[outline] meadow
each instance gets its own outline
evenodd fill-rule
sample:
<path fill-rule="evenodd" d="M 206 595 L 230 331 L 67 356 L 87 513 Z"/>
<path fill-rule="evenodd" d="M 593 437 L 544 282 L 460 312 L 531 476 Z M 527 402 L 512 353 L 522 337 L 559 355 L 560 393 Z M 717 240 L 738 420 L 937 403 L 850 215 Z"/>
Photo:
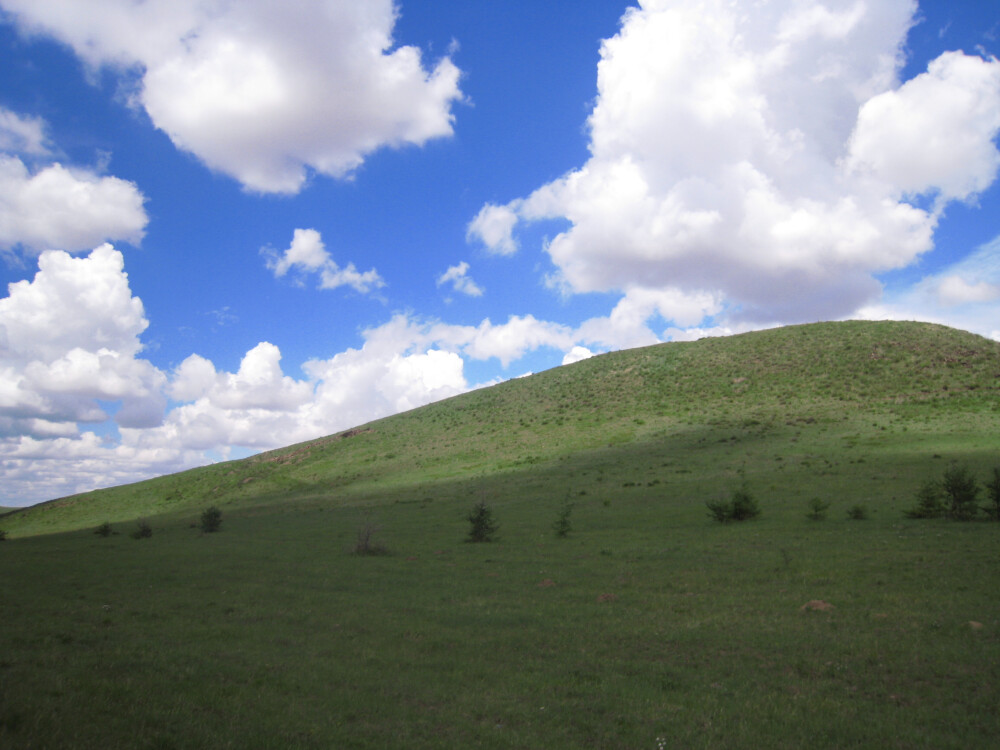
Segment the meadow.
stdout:
<path fill-rule="evenodd" d="M 958 463 L 985 480 L 1000 461 L 1000 344 L 926 324 L 840 322 L 614 353 L 445 401 L 328 438 L 245 460 L 65 499 L 0 518 L 10 537 L 0 545 L 0 747 L 466 748 L 990 747 L 1000 735 L 1000 523 L 906 519 L 920 485 Z M 705 507 L 742 486 L 755 497 L 763 513 L 754 521 L 719 525 Z M 501 528 L 495 542 L 469 544 L 467 513 L 480 500 L 490 505 Z M 359 529 L 372 529 L 387 554 L 353 555 Z M 223 511 L 221 532 L 202 534 L 198 515 L 212 504 Z M 567 503 L 572 507 L 565 539 L 552 528 Z M 806 517 L 814 498 L 830 504 L 823 521 Z M 140 517 L 154 529 L 149 539 L 130 538 Z M 92 531 L 105 520 L 116 533 L 103 538 Z M 857 504 L 868 512 L 866 521 L 847 517 Z"/>

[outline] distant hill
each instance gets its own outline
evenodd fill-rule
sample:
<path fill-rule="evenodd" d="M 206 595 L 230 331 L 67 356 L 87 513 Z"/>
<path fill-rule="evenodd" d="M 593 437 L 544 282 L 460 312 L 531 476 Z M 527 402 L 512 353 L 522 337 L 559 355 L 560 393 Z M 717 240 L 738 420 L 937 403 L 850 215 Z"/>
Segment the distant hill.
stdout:
<path fill-rule="evenodd" d="M 1000 342 L 925 322 L 851 322 L 791 326 L 734 336 L 619 351 L 478 390 L 333 435 L 233 462 L 223 463 L 129 485 L 54 500 L 4 517 L 2 526 L 14 535 L 46 533 L 157 515 L 193 513 L 210 504 L 235 508 L 294 502 L 342 504 L 383 502 L 434 495 L 459 482 L 479 482 L 502 488 L 507 478 L 546 477 L 564 484 L 584 473 L 579 467 L 603 465 L 634 474 L 673 464 L 662 456 L 688 456 L 696 467 L 711 461 L 720 480 L 738 471 L 756 475 L 776 469 L 777 459 L 759 457 L 777 445 L 804 464 L 828 451 L 824 442 L 839 434 L 837 449 L 866 445 L 869 452 L 920 457 L 949 451 L 995 453 L 1000 435 Z M 655 453 L 660 464 L 629 465 Z"/>

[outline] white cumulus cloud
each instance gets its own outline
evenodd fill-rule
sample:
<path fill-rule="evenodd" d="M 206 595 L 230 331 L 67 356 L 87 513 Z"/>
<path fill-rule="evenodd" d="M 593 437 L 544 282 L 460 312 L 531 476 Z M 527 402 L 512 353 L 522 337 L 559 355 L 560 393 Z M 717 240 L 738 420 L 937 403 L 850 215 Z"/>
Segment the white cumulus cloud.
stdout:
<path fill-rule="evenodd" d="M 946 199 L 963 199 L 988 187 L 996 177 L 1000 159 L 994 140 L 1000 129 L 1000 62 L 949 51 L 931 62 L 926 72 L 907 82 L 897 90 L 885 92 L 867 101 L 860 111 L 857 127 L 852 137 L 849 160 L 852 167 L 870 172 L 899 191 L 918 194 L 936 189 Z"/>
<path fill-rule="evenodd" d="M 470 223 L 467 229 L 467 236 L 469 240 L 477 239 L 491 252 L 502 255 L 512 255 L 517 251 L 518 245 L 512 233 L 514 228 L 518 221 L 518 216 L 515 209 L 518 203 L 507 206 L 500 206 L 492 204 L 485 205 Z"/>
<path fill-rule="evenodd" d="M 135 244 L 141 240 L 148 220 L 144 208 L 144 197 L 134 183 L 111 176 L 101 176 L 84 169 L 71 169 L 56 163 L 32 170 L 17 156 L 0 153 L 0 249 L 11 250 L 18 247 L 34 252 L 55 249 L 76 252 L 87 250 L 106 240 L 122 240 Z"/>
<path fill-rule="evenodd" d="M 983 190 L 995 179 L 999 62 L 957 53 L 941 55 L 922 76 L 900 85 L 903 44 L 917 9 L 913 0 L 850 0 L 749 2 L 721 0 L 645 0 L 625 14 L 619 33 L 603 43 L 597 73 L 598 96 L 589 119 L 591 156 L 584 165 L 504 206 L 486 205 L 469 226 L 469 236 L 495 249 L 515 249 L 517 222 L 557 219 L 571 224 L 544 246 L 556 268 L 551 282 L 570 293 L 618 291 L 627 295 L 604 328 L 620 319 L 641 334 L 629 319 L 637 308 L 637 291 L 674 295 L 677 303 L 639 306 L 640 311 L 665 315 L 680 327 L 697 326 L 721 315 L 729 328 L 842 317 L 878 299 L 882 289 L 874 274 L 906 266 L 933 247 L 933 234 L 945 202 Z M 930 210 L 905 201 L 909 193 L 936 193 L 941 200 Z"/>
<path fill-rule="evenodd" d="M 284 252 L 279 254 L 270 248 L 264 248 L 260 251 L 266 258 L 267 267 L 279 278 L 293 270 L 303 273 L 317 273 L 320 279 L 320 288 L 332 289 L 342 286 L 350 286 L 362 294 L 385 285 L 384 281 L 374 268 L 360 273 L 351 262 L 343 269 L 335 262 L 326 249 L 320 233 L 314 229 L 294 229 L 292 244 Z"/>
<path fill-rule="evenodd" d="M 437 279 L 437 285 L 440 286 L 450 283 L 455 291 L 471 296 L 477 297 L 483 295 L 483 289 L 468 275 L 469 264 L 463 261 L 458 264 L 450 267 Z"/>
<path fill-rule="evenodd" d="M 193 153 L 211 168 L 231 175 L 251 191 L 293 193 L 301 188 L 310 170 L 337 178 L 351 174 L 368 154 L 380 148 L 422 143 L 453 133 L 452 104 L 461 99 L 459 70 L 447 56 L 426 67 L 418 48 L 394 45 L 392 34 L 398 8 L 392 0 L 289 0 L 277 4 L 268 0 L 145 0 L 95 0 L 86 4 L 56 0 L 3 0 L 3 6 L 23 30 L 52 36 L 67 44 L 94 69 L 104 66 L 137 72 L 140 80 L 133 98 L 180 149 Z"/>

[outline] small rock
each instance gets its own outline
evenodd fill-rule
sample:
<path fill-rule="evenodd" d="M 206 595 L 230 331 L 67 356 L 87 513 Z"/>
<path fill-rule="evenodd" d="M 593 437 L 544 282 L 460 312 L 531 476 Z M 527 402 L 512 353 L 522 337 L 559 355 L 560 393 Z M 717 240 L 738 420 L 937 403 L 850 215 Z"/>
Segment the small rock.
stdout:
<path fill-rule="evenodd" d="M 822 600 L 812 600 L 801 606 L 799 610 L 804 612 L 809 611 L 829 611 L 836 608 L 831 604 Z"/>

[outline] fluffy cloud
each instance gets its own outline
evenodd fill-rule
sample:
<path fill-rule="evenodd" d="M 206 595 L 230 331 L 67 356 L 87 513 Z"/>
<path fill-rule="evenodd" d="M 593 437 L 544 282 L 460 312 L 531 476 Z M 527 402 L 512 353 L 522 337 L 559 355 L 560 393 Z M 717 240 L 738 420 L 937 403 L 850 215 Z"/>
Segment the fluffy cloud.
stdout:
<path fill-rule="evenodd" d="M 159 423 L 166 402 L 160 392 L 165 378 L 152 365 L 137 356 L 142 348 L 138 337 L 147 326 L 141 301 L 130 293 L 121 254 L 109 245 L 102 245 L 85 258 L 73 258 L 62 251 L 48 251 L 39 257 L 39 270 L 34 278 L 9 285 L 9 296 L 0 300 L 0 364 L 4 384 L 0 393 L 0 417 L 56 423 L 63 432 L 65 422 L 102 422 L 108 417 L 97 401 L 119 401 L 123 405 L 115 417 L 120 425 L 145 426 Z M 28 434 L 40 434 L 37 427 Z"/>
<path fill-rule="evenodd" d="M 326 250 L 320 234 L 316 229 L 295 229 L 290 247 L 280 254 L 269 248 L 263 248 L 261 252 L 266 256 L 267 266 L 279 279 L 293 269 L 302 273 L 317 273 L 320 277 L 320 288 L 332 289 L 342 286 L 350 286 L 362 294 L 384 286 L 384 282 L 375 269 L 359 273 L 352 262 L 345 268 L 340 268 Z"/>
<path fill-rule="evenodd" d="M 483 290 L 468 274 L 469 268 L 469 264 L 463 261 L 456 265 L 448 268 L 446 272 L 439 277 L 437 281 L 438 286 L 450 283 L 455 291 L 471 296 L 477 297 L 483 295 Z"/>
<path fill-rule="evenodd" d="M 518 245 L 512 234 L 514 228 L 518 221 L 516 209 L 520 204 L 516 202 L 507 206 L 500 206 L 492 204 L 485 205 L 470 223 L 467 229 L 467 239 L 480 241 L 491 252 L 502 255 L 511 255 L 517 251 Z"/>
<path fill-rule="evenodd" d="M 120 430 L 145 430 L 161 424 L 167 401 L 162 392 L 167 378 L 141 355 L 140 335 L 148 326 L 141 301 L 131 295 L 121 253 L 104 244 L 84 258 L 74 258 L 62 251 L 47 251 L 39 257 L 39 269 L 34 278 L 8 285 L 8 296 L 0 300 L 0 461 L 6 502 L 37 501 L 91 487 L 128 481 L 190 465 L 197 457 L 175 449 L 158 453 L 142 452 L 126 445 L 108 446 L 93 432 L 80 432 L 80 423 L 102 424 L 112 418 Z"/>
<path fill-rule="evenodd" d="M 719 0 L 647 0 L 625 14 L 619 34 L 603 43 L 597 77 L 598 96 L 589 119 L 591 157 L 583 166 L 505 206 L 486 205 L 469 226 L 469 237 L 501 251 L 516 249 L 516 222 L 565 219 L 571 224 L 545 246 L 556 268 L 552 282 L 569 292 L 620 291 L 627 297 L 605 326 L 636 311 L 637 289 L 676 296 L 678 304 L 637 307 L 666 316 L 684 328 L 721 313 L 732 327 L 841 317 L 878 298 L 881 288 L 873 274 L 906 266 L 933 247 L 933 234 L 945 202 L 985 189 L 997 175 L 997 151 L 992 142 L 1000 126 L 1000 63 L 952 52 L 942 56 L 922 75 L 900 86 L 896 78 L 903 44 L 917 7 L 911 0 L 798 2 L 777 1 L 753 6 Z M 913 193 L 939 195 L 933 211 L 904 201 Z"/>
<path fill-rule="evenodd" d="M 89 249 L 106 240 L 115 239 L 138 243 L 143 236 L 147 218 L 143 205 L 144 199 L 135 184 L 112 176 L 100 176 L 88 170 L 66 168 L 58 162 L 33 171 L 17 156 L 0 153 L 0 249 L 10 250 L 17 247 L 36 252 L 55 249 L 77 252 Z"/>
<path fill-rule="evenodd" d="M 574 346 L 571 350 L 564 355 L 561 364 L 566 365 L 587 359 L 595 355 L 588 347 L 578 346 Z"/>
<path fill-rule="evenodd" d="M 460 98 L 458 68 L 446 57 L 427 69 L 417 48 L 393 46 L 392 33 L 397 13 L 393 1 L 291 0 L 278 4 L 265 0 L 221 0 L 209 3 L 198 0 L 97 0 L 83 4 L 52 0 L 3 0 L 3 5 L 25 30 L 52 35 L 69 45 L 92 67 L 107 66 L 138 70 L 141 80 L 134 99 L 178 147 L 194 154 L 213 169 L 229 174 L 253 191 L 294 193 L 302 187 L 309 169 L 338 178 L 350 174 L 369 153 L 381 147 L 423 143 L 452 133 L 451 105 Z"/>
<path fill-rule="evenodd" d="M 868 171 L 900 192 L 916 194 L 938 190 L 944 199 L 964 199 L 987 188 L 995 180 L 1000 161 L 1000 154 L 993 142 L 1000 128 L 1000 63 L 949 51 L 931 62 L 927 72 L 907 82 L 897 90 L 886 92 L 866 101 L 859 114 L 857 127 L 851 139 L 849 163 L 855 170 Z"/>

